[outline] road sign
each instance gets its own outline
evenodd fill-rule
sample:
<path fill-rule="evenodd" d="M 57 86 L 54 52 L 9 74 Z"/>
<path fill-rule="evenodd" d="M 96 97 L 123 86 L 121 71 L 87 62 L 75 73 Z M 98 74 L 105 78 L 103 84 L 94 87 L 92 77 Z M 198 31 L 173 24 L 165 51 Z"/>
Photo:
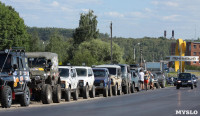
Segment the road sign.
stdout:
<path fill-rule="evenodd" d="M 199 61 L 199 56 L 170 56 L 168 57 L 170 61 Z"/>

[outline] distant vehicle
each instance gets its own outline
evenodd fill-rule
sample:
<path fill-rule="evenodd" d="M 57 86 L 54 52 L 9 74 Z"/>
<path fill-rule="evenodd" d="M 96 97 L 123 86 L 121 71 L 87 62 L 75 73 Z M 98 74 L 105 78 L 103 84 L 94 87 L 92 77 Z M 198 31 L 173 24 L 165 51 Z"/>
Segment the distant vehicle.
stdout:
<path fill-rule="evenodd" d="M 174 85 L 175 77 L 169 77 L 166 79 L 166 83 L 169 85 Z"/>
<path fill-rule="evenodd" d="M 6 49 L 5 51 L 1 51 L 0 54 L 0 97 L 1 107 L 4 108 L 10 108 L 13 100 L 15 100 L 15 98 L 19 98 L 16 100 L 19 100 L 21 106 L 29 106 L 30 102 L 30 95 L 31 97 L 30 91 L 28 85 L 30 84 L 29 69 L 26 55 L 24 50 L 22 50 L 15 48 L 17 49 Z"/>
<path fill-rule="evenodd" d="M 197 75 L 192 74 L 192 77 L 194 82 L 194 86 L 196 89 L 197 85 L 197 81 L 199 79 L 195 76 Z"/>
<path fill-rule="evenodd" d="M 121 67 L 117 65 L 114 65 L 107 64 L 103 65 L 98 65 L 94 67 L 99 68 L 107 68 L 109 71 L 110 76 L 111 74 L 110 78 L 111 78 L 112 91 L 114 96 L 119 95 L 123 94 L 122 93 L 122 80 L 121 73 L 122 75 L 121 71 Z"/>
<path fill-rule="evenodd" d="M 130 66 L 126 64 L 116 64 L 119 65 L 121 67 L 122 77 L 122 92 L 125 94 L 131 93 L 131 89 L 132 85 L 131 78 Z"/>
<path fill-rule="evenodd" d="M 161 72 L 156 72 L 158 71 L 152 73 L 155 73 L 157 76 L 157 80 L 159 84 L 159 85 L 161 88 L 165 88 L 166 79 L 165 78 L 164 74 Z"/>
<path fill-rule="evenodd" d="M 158 90 L 160 88 L 160 84 L 158 82 L 158 77 L 156 73 L 152 73 L 154 78 L 152 80 L 154 85 Z"/>
<path fill-rule="evenodd" d="M 75 66 L 74 68 L 76 69 L 78 77 L 79 85 L 80 96 L 83 96 L 84 99 L 88 99 L 90 95 L 91 98 L 93 98 L 95 97 L 95 87 L 94 82 L 95 78 L 94 80 L 94 75 L 93 71 L 91 67 L 83 66 Z"/>
<path fill-rule="evenodd" d="M 141 90 L 140 85 L 139 79 L 138 72 L 134 70 L 131 70 L 131 92 L 134 93 L 136 91 L 140 92 L 139 91 Z"/>
<path fill-rule="evenodd" d="M 181 87 L 191 87 L 192 90 L 194 87 L 194 81 L 192 77 L 192 74 L 190 73 L 180 73 L 177 80 L 176 89 L 179 89 Z"/>
<path fill-rule="evenodd" d="M 112 89 L 111 80 L 109 72 L 110 71 L 106 68 L 93 68 L 94 75 L 95 79 L 94 84 L 96 88 L 96 93 L 101 94 L 103 94 L 104 97 L 112 96 Z"/>
<path fill-rule="evenodd" d="M 61 83 L 62 97 L 64 97 L 65 101 L 70 101 L 71 99 L 71 95 L 73 98 L 73 100 L 78 100 L 79 95 L 79 91 L 78 80 L 76 69 L 70 66 L 59 66 L 60 77 L 61 79 Z"/>

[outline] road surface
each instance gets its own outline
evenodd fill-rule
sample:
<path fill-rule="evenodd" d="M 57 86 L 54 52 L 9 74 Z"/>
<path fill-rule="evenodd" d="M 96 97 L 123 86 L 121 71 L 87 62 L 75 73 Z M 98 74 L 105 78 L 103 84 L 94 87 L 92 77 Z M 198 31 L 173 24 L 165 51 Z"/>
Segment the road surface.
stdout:
<path fill-rule="evenodd" d="M 32 105 L 29 107 L 19 107 L 15 108 L 5 109 L 0 108 L 0 116 L 171 116 L 176 115 L 176 110 L 190 110 L 194 111 L 194 110 L 198 111 L 198 115 L 200 115 L 200 80 L 197 87 L 192 90 L 189 88 L 181 88 L 177 91 L 175 87 L 170 87 L 162 89 L 144 91 L 127 95 L 118 96 L 114 97 L 85 100 L 74 102 L 57 104 L 47 105 Z"/>

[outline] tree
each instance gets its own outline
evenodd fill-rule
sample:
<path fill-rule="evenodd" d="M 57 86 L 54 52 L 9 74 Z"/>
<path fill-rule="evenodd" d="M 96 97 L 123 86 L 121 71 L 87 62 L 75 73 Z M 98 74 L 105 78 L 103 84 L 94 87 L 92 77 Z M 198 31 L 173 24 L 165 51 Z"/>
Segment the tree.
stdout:
<path fill-rule="evenodd" d="M 99 30 L 97 30 L 97 25 L 98 21 L 95 19 L 98 17 L 93 14 L 94 12 L 91 10 L 89 10 L 89 12 L 85 14 L 82 13 L 80 17 L 79 23 L 79 27 L 75 29 L 75 32 L 73 36 L 75 44 L 78 45 L 83 42 L 85 41 L 89 41 L 89 40 L 98 38 L 99 34 Z"/>
<path fill-rule="evenodd" d="M 18 47 L 25 47 L 26 50 L 28 50 L 29 46 L 28 37 L 29 37 L 26 30 L 26 27 L 22 18 L 20 18 L 19 14 L 10 6 L 4 6 L 6 5 L 0 2 L 0 36 L 0 50 L 4 50 L 2 49 L 13 47 L 11 46 Z"/>
<path fill-rule="evenodd" d="M 83 62 L 87 64 L 86 65 L 90 66 L 93 65 L 106 64 L 110 63 L 111 59 L 110 54 L 110 44 L 102 41 L 99 39 L 93 39 L 95 40 L 88 41 L 81 43 L 76 51 L 75 50 L 74 56 L 72 60 L 72 64 L 75 65 L 81 65 Z M 123 52 L 123 51 L 117 44 L 113 43 L 113 62 L 116 63 L 124 63 L 123 58 L 122 60 Z"/>
<path fill-rule="evenodd" d="M 42 44 L 39 38 L 38 34 L 35 30 L 35 32 L 33 32 L 30 38 L 29 44 L 30 46 L 30 50 L 31 52 L 42 51 L 42 50 L 44 47 L 43 46 L 43 42 Z"/>

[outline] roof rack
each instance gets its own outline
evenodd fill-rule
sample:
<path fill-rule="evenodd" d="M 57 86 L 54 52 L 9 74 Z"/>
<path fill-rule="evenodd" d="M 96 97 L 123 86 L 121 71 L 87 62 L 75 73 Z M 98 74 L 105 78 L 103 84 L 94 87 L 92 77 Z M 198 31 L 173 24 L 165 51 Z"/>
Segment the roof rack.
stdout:
<path fill-rule="evenodd" d="M 12 46 L 11 51 L 16 52 L 20 52 L 21 55 L 23 53 L 24 56 L 25 54 L 25 48 L 23 47 L 13 47 Z"/>

